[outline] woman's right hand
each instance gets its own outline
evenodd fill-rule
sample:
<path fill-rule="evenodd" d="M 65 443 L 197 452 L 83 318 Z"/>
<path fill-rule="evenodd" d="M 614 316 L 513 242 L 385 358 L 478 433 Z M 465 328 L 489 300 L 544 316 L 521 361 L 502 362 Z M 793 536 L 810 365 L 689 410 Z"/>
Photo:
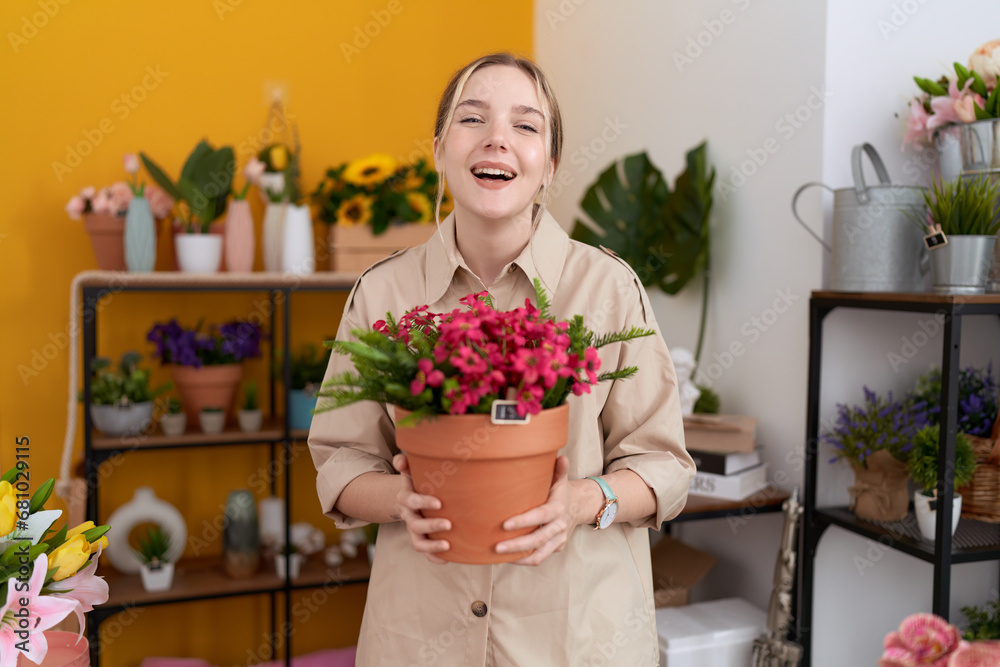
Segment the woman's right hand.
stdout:
<path fill-rule="evenodd" d="M 434 554 L 449 550 L 450 546 L 446 540 L 434 540 L 429 537 L 428 533 L 447 531 L 451 529 L 451 522 L 444 518 L 427 518 L 422 515 L 423 509 L 440 509 L 441 505 L 440 500 L 433 496 L 418 494 L 414 489 L 409 471 L 407 456 L 398 453 L 393 459 L 393 465 L 404 479 L 404 486 L 397 496 L 397 501 L 400 511 L 400 519 L 405 522 L 413 547 L 417 552 L 424 553 L 427 559 L 433 563 L 442 564 L 447 562 Z"/>

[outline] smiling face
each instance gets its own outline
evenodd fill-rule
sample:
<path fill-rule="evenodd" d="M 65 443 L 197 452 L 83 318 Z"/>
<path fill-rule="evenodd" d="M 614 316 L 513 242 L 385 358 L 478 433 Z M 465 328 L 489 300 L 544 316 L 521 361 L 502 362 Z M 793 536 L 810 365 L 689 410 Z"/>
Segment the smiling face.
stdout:
<path fill-rule="evenodd" d="M 438 170 L 444 173 L 455 202 L 456 216 L 463 219 L 471 217 L 495 221 L 526 217 L 530 220 L 532 204 L 545 176 L 550 178 L 554 168 L 546 155 L 546 126 L 535 84 L 527 74 L 512 66 L 490 65 L 474 72 L 466 82 L 450 124 L 434 142 L 434 156 Z"/>

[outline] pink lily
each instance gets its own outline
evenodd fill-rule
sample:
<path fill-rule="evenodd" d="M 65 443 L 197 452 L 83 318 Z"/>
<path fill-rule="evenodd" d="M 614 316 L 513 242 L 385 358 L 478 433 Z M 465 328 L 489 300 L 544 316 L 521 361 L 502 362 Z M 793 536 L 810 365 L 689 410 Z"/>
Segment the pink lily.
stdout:
<path fill-rule="evenodd" d="M 911 100 L 910 105 L 910 116 L 908 120 L 906 136 L 905 134 L 901 150 L 908 144 L 917 145 L 925 142 L 928 138 L 927 123 L 930 116 L 925 109 L 922 100 L 916 98 Z"/>
<path fill-rule="evenodd" d="M 123 160 L 124 170 L 131 175 L 138 173 L 139 169 L 139 161 L 136 155 L 130 153 L 124 155 Z"/>
<path fill-rule="evenodd" d="M 0 667 L 16 667 L 19 655 L 23 652 L 26 658 L 37 664 L 41 663 L 48 651 L 47 641 L 43 632 L 61 621 L 79 605 L 77 601 L 56 598 L 52 595 L 41 595 L 46 576 L 48 562 L 46 554 L 41 554 L 34 562 L 32 573 L 26 590 L 17 590 L 18 585 L 24 587 L 24 583 L 12 576 L 8 581 L 8 594 L 4 605 L 0 610 Z M 28 605 L 19 604 L 27 599 Z M 26 617 L 19 617 L 27 611 Z"/>
<path fill-rule="evenodd" d="M 78 603 L 73 610 L 78 620 L 81 631 L 85 626 L 84 614 L 91 611 L 95 605 L 105 604 L 109 597 L 109 588 L 103 577 L 95 575 L 101 551 L 99 546 L 96 554 L 92 556 L 88 564 L 74 575 L 62 580 L 50 583 L 49 588 L 52 592 L 51 597 L 74 601 Z"/>

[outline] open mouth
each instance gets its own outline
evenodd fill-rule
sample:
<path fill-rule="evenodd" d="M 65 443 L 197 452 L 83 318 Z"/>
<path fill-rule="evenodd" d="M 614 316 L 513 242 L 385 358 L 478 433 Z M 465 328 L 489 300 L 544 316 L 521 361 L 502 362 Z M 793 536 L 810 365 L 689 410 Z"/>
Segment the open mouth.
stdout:
<path fill-rule="evenodd" d="M 472 168 L 472 174 L 477 178 L 481 180 L 504 181 L 510 181 L 517 175 L 507 170 L 496 168 Z"/>

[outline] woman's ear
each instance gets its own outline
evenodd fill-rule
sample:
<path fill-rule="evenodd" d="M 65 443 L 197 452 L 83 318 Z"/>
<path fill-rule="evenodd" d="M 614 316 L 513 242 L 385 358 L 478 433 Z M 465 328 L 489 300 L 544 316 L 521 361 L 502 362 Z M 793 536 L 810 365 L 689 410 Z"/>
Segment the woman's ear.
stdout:
<path fill-rule="evenodd" d="M 439 171 L 439 172 L 443 171 L 443 162 L 441 158 L 443 156 L 439 156 L 439 149 L 441 145 L 439 137 L 434 137 L 432 145 L 432 150 L 435 170 Z M 440 164 L 442 168 L 438 168 Z"/>

